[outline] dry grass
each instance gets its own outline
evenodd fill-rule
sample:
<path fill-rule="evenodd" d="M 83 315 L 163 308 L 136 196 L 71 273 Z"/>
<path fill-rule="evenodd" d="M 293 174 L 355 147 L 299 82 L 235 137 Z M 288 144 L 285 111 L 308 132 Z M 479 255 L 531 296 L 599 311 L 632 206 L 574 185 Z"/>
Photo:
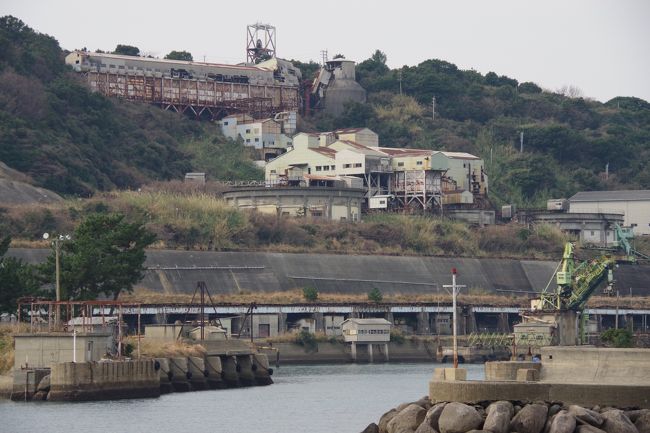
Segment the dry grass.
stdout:
<path fill-rule="evenodd" d="M 20 332 L 26 332 L 29 327 L 25 324 L 17 324 L 13 325 L 0 325 L 0 374 L 3 374 L 13 369 L 14 363 L 14 352 L 13 335 Z"/>
<path fill-rule="evenodd" d="M 295 289 L 286 291 L 262 292 L 254 292 L 243 291 L 239 293 L 225 294 L 211 294 L 213 301 L 218 304 L 246 304 L 255 302 L 261 304 L 310 304 L 304 298 L 302 289 Z M 192 296 L 188 294 L 166 294 L 143 288 L 136 288 L 132 294 L 121 294 L 120 300 L 127 302 L 135 302 L 145 304 L 189 304 L 192 300 Z M 491 294 L 478 291 L 473 294 L 471 289 L 469 294 L 463 294 L 459 296 L 459 303 L 468 305 L 475 304 L 498 306 L 519 306 L 524 307 L 529 305 L 528 297 Z M 405 304 L 434 303 L 451 304 L 452 300 L 450 294 L 414 294 L 396 293 L 394 294 L 384 294 L 382 304 L 389 304 L 394 303 Z M 316 303 L 331 304 L 362 303 L 369 303 L 367 293 L 319 293 Z M 198 299 L 193 300 L 196 304 Z"/>
<path fill-rule="evenodd" d="M 164 341 L 153 339 L 151 340 L 141 337 L 140 344 L 140 356 L 149 358 L 160 357 L 186 357 L 191 356 L 198 357 L 202 357 L 206 354 L 206 350 L 203 346 L 196 344 L 189 344 L 178 341 Z M 133 356 L 137 356 L 138 341 L 136 336 L 125 338 L 125 343 L 132 345 L 133 349 Z"/>

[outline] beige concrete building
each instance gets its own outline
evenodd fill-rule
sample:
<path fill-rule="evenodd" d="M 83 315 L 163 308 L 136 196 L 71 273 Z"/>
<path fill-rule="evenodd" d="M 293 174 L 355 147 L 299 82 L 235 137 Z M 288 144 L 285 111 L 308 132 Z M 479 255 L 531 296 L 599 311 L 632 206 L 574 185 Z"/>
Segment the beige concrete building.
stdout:
<path fill-rule="evenodd" d="M 569 213 L 609 213 L 613 214 L 624 213 L 624 225 L 632 227 L 635 234 L 644 235 L 650 234 L 650 190 L 622 190 L 620 191 L 598 191 L 580 192 L 576 194 L 569 199 Z"/>
<path fill-rule="evenodd" d="M 57 363 L 77 361 L 82 362 L 99 361 L 105 354 L 113 352 L 114 341 L 112 333 L 88 332 L 79 332 L 75 334 L 67 332 L 46 332 L 41 333 L 32 333 L 18 334 L 14 335 L 15 353 L 14 369 L 18 370 L 23 367 L 36 368 L 48 368 Z"/>

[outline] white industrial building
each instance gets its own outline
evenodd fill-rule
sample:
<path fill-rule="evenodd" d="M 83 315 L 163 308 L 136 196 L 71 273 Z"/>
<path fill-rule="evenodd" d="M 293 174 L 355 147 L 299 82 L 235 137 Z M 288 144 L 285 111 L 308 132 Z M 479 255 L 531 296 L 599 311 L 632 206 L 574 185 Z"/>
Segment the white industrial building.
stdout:
<path fill-rule="evenodd" d="M 640 235 L 646 235 L 650 234 L 650 190 L 623 190 L 619 191 L 599 191 L 579 192 L 570 198 L 569 213 L 583 213 L 624 214 L 624 225 L 633 228 L 635 234 Z"/>
<path fill-rule="evenodd" d="M 290 135 L 294 133 L 296 128 L 296 112 L 283 112 L 277 114 L 274 118 L 256 119 L 246 114 L 236 114 L 225 117 L 218 122 L 224 136 L 236 140 L 241 138 L 245 146 L 254 148 L 260 152 L 258 165 L 263 166 L 265 161 L 272 159 L 285 151 L 287 147 L 292 145 L 292 139 Z"/>
<path fill-rule="evenodd" d="M 372 208 L 388 208 L 391 201 L 393 206 L 431 209 L 443 205 L 471 205 L 487 197 L 488 181 L 483 159 L 467 153 L 430 150 L 380 147 L 377 134 L 367 128 L 352 128 L 320 133 L 300 133 L 293 137 L 293 145 L 287 152 L 268 162 L 265 168 L 265 179 L 268 186 L 303 184 L 308 176 L 327 176 L 335 180 L 344 176 L 361 178 L 366 194 L 367 204 Z"/>
<path fill-rule="evenodd" d="M 369 360 L 373 363 L 373 345 L 380 345 L 384 353 L 385 360 L 388 361 L 388 343 L 390 340 L 391 322 L 382 318 L 351 318 L 341 322 L 341 327 L 345 342 L 351 344 L 352 359 L 356 362 L 357 354 L 357 345 L 367 345 Z"/>

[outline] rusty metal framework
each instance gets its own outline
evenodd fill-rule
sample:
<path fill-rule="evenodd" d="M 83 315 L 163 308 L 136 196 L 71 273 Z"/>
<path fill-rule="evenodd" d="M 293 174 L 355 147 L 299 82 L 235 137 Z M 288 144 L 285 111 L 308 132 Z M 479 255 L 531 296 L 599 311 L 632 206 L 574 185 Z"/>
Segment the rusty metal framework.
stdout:
<path fill-rule="evenodd" d="M 276 28 L 273 26 L 268 24 L 256 23 L 247 26 L 247 46 L 246 50 L 247 60 L 248 63 L 256 63 L 276 56 Z"/>
<path fill-rule="evenodd" d="M 28 297 L 18 299 L 18 321 L 22 322 L 23 314 L 26 314 L 30 324 L 30 333 L 45 332 L 62 332 L 76 335 L 76 332 L 87 332 L 108 331 L 117 331 L 117 351 L 118 357 L 122 356 L 122 331 L 123 317 L 125 308 L 135 309 L 137 313 L 137 353 L 140 357 L 141 323 L 141 304 L 107 300 L 93 301 L 58 301 L 46 300 L 39 298 Z M 118 314 L 116 326 L 111 324 L 114 312 Z M 75 319 L 81 319 L 80 323 Z"/>
<path fill-rule="evenodd" d="M 91 89 L 109 97 L 115 97 L 158 105 L 164 109 L 178 112 L 192 114 L 197 117 L 207 116 L 212 120 L 221 118 L 229 114 L 240 112 L 248 113 L 258 118 L 269 117 L 281 111 L 297 111 L 301 104 L 299 91 L 297 87 L 277 85 L 258 85 L 247 83 L 239 83 L 192 79 L 148 76 L 140 74 L 129 74 L 97 72 L 82 73 Z"/>

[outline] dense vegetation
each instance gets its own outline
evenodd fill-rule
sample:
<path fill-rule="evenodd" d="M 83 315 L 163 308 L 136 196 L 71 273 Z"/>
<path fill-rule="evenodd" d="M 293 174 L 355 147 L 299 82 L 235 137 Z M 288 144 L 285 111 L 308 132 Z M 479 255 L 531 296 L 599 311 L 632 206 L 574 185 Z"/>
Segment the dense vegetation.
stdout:
<path fill-rule="evenodd" d="M 90 214 L 115 212 L 126 215 L 127 221 L 146 221 L 145 227 L 157 235 L 157 248 L 168 248 L 226 250 L 249 250 L 297 252 L 407 255 L 446 255 L 472 257 L 520 257 L 555 258 L 559 256 L 567 237 L 555 228 L 543 225 L 531 229 L 516 225 L 494 226 L 472 229 L 464 223 L 419 216 L 389 214 L 367 215 L 361 223 L 348 224 L 300 219 L 278 218 L 274 215 L 242 211 L 231 207 L 213 195 L 200 192 L 169 192 L 153 191 L 146 188 L 139 192 L 125 192 L 101 194 L 82 202 L 74 200 L 46 207 L 27 206 L 15 207 L 0 216 L 0 230 L 6 230 L 22 242 L 15 245 L 38 246 L 40 238 L 39 221 L 46 223 L 58 232 L 70 232 L 78 222 Z"/>
<path fill-rule="evenodd" d="M 547 197 L 567 197 L 580 190 L 650 188 L 650 103 L 637 98 L 617 97 L 603 104 L 580 96 L 580 91 L 572 87 L 561 89 L 556 92 L 542 90 L 538 85 L 491 73 L 483 75 L 473 70 L 464 71 L 443 60 L 431 59 L 414 66 L 391 70 L 386 65 L 386 56 L 379 50 L 357 66 L 357 79 L 368 92 L 368 104 L 349 104 L 345 113 L 338 118 L 316 115 L 312 122 L 314 127 L 325 129 L 359 126 L 367 126 L 379 134 L 381 144 L 385 146 L 427 148 L 470 152 L 484 157 L 490 177 L 490 193 L 495 204 L 510 202 L 527 205 L 542 205 Z M 524 132 L 524 152 L 519 154 L 520 132 Z M 313 64 L 301 64 L 309 76 L 313 71 Z M 432 120 L 432 99 L 436 97 L 436 117 Z M 609 163 L 609 179 L 604 177 L 605 165 Z M 402 91 L 400 96 L 400 75 Z"/>
<path fill-rule="evenodd" d="M 133 188 L 153 180 L 180 179 L 186 172 L 200 168 L 216 179 L 261 177 L 240 145 L 225 139 L 214 125 L 193 121 L 151 106 L 106 98 L 88 90 L 74 73 L 70 72 L 64 62 L 64 54 L 54 38 L 36 32 L 14 17 L 0 17 L 0 160 L 13 168 L 28 174 L 40 185 L 60 193 L 87 196 L 97 191 L 118 188 Z M 226 155 L 225 161 L 206 161 L 205 153 Z M 122 45 L 117 48 L 126 53 L 138 48 Z"/>

